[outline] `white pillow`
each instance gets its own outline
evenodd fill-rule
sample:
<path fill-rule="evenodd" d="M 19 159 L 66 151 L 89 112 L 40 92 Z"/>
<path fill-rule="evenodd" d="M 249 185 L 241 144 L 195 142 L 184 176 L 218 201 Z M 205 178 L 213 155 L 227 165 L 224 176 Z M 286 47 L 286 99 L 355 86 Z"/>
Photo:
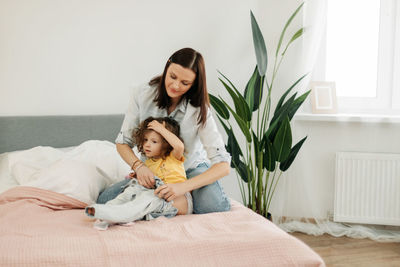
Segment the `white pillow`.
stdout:
<path fill-rule="evenodd" d="M 49 166 L 50 165 L 59 160 L 64 156 L 64 152 L 58 149 L 51 147 L 38 146 L 31 149 L 13 152 L 8 155 L 9 169 L 12 176 L 21 186 L 27 183 L 32 181 L 33 177 L 31 176 L 37 171 Z"/>
<path fill-rule="evenodd" d="M 95 203 L 100 192 L 110 185 L 112 181 L 103 170 L 90 163 L 77 161 L 76 160 L 62 159 L 52 164 L 48 167 L 36 171 L 32 176 L 32 181 L 31 181 L 22 185 L 35 187 L 60 193 L 79 200 L 89 205 Z"/>
<path fill-rule="evenodd" d="M 32 182 L 38 177 L 33 175 L 36 172 L 48 167 L 57 161 L 63 159 L 67 159 L 94 164 L 100 168 L 115 182 L 122 180 L 130 170 L 129 166 L 122 159 L 118 153 L 114 144 L 108 141 L 90 140 L 75 147 L 67 148 L 57 148 L 40 146 L 27 150 L 13 152 L 8 154 L 5 159 L 8 159 L 8 170 L 0 170 L 2 173 L 6 172 L 11 174 L 11 175 L 20 185 L 24 185 L 29 182 Z"/>

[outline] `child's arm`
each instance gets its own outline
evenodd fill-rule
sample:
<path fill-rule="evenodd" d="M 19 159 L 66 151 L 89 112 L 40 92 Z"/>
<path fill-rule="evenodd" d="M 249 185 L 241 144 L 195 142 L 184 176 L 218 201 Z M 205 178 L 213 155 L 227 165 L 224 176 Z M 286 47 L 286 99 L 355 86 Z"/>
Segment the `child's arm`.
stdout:
<path fill-rule="evenodd" d="M 148 124 L 148 128 L 153 130 L 157 132 L 164 137 L 167 142 L 173 147 L 172 153 L 175 158 L 179 160 L 181 160 L 183 156 L 184 150 L 184 145 L 182 141 L 175 135 L 164 127 L 164 125 L 155 120 L 154 120 Z"/>

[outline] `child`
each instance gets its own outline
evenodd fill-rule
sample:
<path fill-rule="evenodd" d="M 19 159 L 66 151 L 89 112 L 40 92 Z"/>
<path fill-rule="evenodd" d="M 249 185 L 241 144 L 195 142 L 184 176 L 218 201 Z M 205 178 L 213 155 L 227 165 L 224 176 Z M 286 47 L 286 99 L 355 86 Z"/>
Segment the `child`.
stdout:
<path fill-rule="evenodd" d="M 176 198 L 172 202 L 167 202 L 154 194 L 154 189 L 149 189 L 139 185 L 137 179 L 132 179 L 130 183 L 120 195 L 104 204 L 96 204 L 86 207 L 85 211 L 88 216 L 103 220 L 95 222 L 95 228 L 103 230 L 107 229 L 109 223 L 129 223 L 143 218 L 150 219 L 160 216 L 172 217 L 178 214 L 189 214 L 193 212 L 192 198 L 189 192 Z M 177 183 L 186 181 L 186 173 L 183 165 L 184 159 L 184 145 L 179 136 L 180 127 L 176 121 L 168 117 L 162 118 L 157 118 L 149 117 L 140 124 L 133 134 L 133 138 L 138 148 L 139 152 L 143 153 L 147 158 L 144 164 L 155 174 L 156 188 L 164 183 Z M 143 163 L 139 161 L 132 163 L 136 170 L 140 168 Z M 135 174 L 130 174 L 131 178 Z"/>

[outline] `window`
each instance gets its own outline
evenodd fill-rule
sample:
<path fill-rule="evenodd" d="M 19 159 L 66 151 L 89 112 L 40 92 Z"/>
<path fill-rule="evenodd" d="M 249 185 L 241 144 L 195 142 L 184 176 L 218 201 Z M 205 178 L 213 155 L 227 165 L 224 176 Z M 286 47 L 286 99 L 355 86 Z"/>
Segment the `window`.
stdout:
<path fill-rule="evenodd" d="M 313 76 L 314 80 L 335 81 L 338 100 L 338 112 L 345 113 L 400 114 L 400 108 L 400 4 L 395 0 L 372 0 L 368 1 L 358 0 L 328 0 L 326 32 L 323 42 L 322 59 L 317 67 L 324 70 Z"/>

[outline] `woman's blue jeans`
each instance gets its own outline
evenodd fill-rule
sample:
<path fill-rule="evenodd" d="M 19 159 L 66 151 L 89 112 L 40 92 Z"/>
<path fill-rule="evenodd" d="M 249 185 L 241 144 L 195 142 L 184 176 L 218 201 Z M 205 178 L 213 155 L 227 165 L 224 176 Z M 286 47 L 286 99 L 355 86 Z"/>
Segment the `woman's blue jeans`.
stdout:
<path fill-rule="evenodd" d="M 218 180 L 213 183 L 192 191 L 193 203 L 193 207 L 194 213 L 199 214 L 214 212 L 218 212 L 229 211 L 231 206 L 229 200 L 225 194 Z M 97 200 L 97 204 L 103 204 L 112 199 L 113 199 L 123 191 L 126 185 L 129 181 L 129 179 L 124 179 L 101 192 Z M 198 175 L 202 173 L 207 170 L 210 166 L 206 163 L 201 163 L 195 168 L 188 169 L 186 172 L 187 178 L 189 179 Z"/>

